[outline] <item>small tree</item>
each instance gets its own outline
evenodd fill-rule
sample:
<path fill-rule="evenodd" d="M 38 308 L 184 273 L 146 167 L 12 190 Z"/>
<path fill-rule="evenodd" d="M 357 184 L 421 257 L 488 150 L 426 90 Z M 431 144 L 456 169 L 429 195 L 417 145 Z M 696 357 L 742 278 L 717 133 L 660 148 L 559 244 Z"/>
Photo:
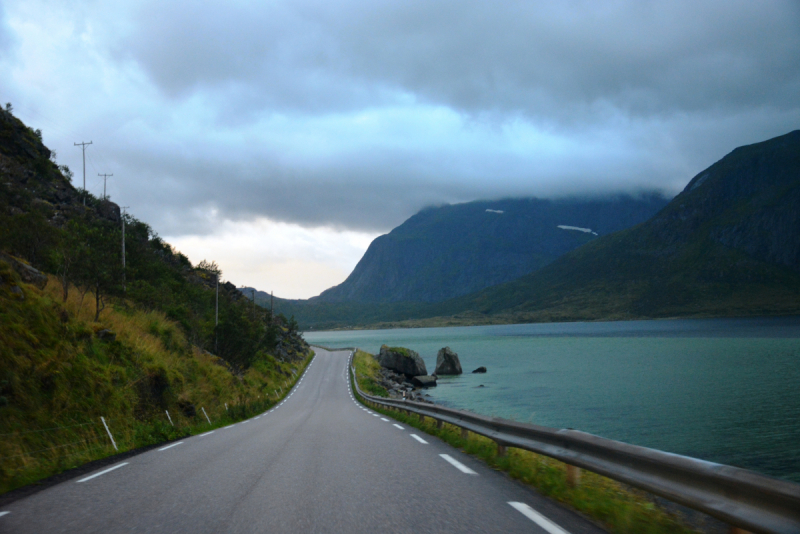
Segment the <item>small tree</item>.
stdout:
<path fill-rule="evenodd" d="M 75 279 L 84 289 L 84 293 L 89 290 L 94 291 L 96 307 L 95 321 L 99 321 L 99 317 L 105 306 L 105 298 L 119 288 L 122 278 L 120 241 L 122 233 L 116 227 L 105 222 L 88 223 L 84 222 L 75 226 L 76 238 L 80 240 L 79 253 L 74 265 Z"/>
<path fill-rule="evenodd" d="M 74 220 L 69 222 L 66 229 L 57 244 L 53 250 L 53 262 L 56 267 L 57 275 L 62 285 L 62 292 L 63 302 L 67 302 L 70 282 L 73 282 L 73 269 L 76 262 L 84 252 L 82 249 L 83 245 L 83 241 L 79 238 L 79 230 L 75 229 L 79 224 Z"/>

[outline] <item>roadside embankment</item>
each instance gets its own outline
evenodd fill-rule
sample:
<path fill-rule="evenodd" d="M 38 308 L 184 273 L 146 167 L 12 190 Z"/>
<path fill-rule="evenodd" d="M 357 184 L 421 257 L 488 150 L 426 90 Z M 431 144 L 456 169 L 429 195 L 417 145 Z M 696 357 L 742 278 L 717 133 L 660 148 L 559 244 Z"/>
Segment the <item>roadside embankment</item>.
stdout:
<path fill-rule="evenodd" d="M 42 288 L 24 282 L 8 263 L 0 262 L 0 362 L 0 494 L 97 459 L 202 432 L 264 412 L 286 394 L 311 359 L 310 353 L 285 361 L 260 352 L 248 368 L 240 369 L 190 343 L 181 327 L 160 311 L 147 311 L 119 300 L 105 308 L 99 322 L 94 322 L 93 295 L 73 289 L 65 302 L 58 282 L 52 279 Z"/>

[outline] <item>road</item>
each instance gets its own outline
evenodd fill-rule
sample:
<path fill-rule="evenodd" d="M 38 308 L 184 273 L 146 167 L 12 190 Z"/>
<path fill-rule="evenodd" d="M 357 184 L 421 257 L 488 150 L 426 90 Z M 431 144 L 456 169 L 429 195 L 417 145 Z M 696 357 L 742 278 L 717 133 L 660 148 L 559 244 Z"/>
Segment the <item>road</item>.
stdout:
<path fill-rule="evenodd" d="M 281 404 L 258 417 L 149 451 L 11 503 L 0 511 L 0 532 L 43 533 L 71 532 L 268 533 L 291 532 L 396 532 L 400 533 L 451 532 L 599 533 L 603 531 L 576 514 L 558 506 L 525 487 L 433 437 L 366 409 L 352 398 L 347 375 L 348 351 L 330 352 L 320 349 L 293 391 Z"/>

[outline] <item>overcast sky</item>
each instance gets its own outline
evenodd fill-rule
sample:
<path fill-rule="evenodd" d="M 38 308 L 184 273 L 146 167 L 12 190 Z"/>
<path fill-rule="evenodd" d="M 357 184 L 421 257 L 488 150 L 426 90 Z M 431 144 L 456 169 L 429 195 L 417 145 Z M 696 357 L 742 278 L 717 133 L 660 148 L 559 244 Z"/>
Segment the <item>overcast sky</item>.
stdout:
<path fill-rule="evenodd" d="M 0 4 L 0 102 L 11 102 L 18 117 L 44 133 L 44 140 L 76 174 L 75 184 L 81 186 L 81 153 L 73 142 L 94 141 L 87 151 L 87 189 L 102 194 L 101 173 L 111 173 L 109 195 L 198 263 L 203 258 L 219 262 L 227 279 L 288 297 L 306 298 L 345 279 L 374 236 L 387 232 L 426 205 L 511 196 L 556 196 L 653 190 L 675 194 L 697 173 L 737 146 L 759 141 L 800 128 L 800 1 L 519 1 L 487 2 L 419 0 L 377 1 L 91 1 L 3 0 Z"/>

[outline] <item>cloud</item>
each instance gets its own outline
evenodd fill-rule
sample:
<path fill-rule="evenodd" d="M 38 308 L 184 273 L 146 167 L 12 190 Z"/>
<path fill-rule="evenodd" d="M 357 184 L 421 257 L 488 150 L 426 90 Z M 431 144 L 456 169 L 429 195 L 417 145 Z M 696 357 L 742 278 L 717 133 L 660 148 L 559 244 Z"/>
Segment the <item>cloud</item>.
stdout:
<path fill-rule="evenodd" d="M 165 236 L 215 236 L 224 221 L 246 226 L 263 219 L 321 231 L 386 232 L 426 205 L 515 196 L 551 197 L 658 189 L 669 194 L 680 191 L 692 176 L 736 147 L 783 134 L 800 126 L 800 4 L 792 1 L 633 1 L 505 2 L 394 0 L 384 2 L 303 0 L 260 2 L 210 0 L 189 4 L 151 0 L 65 3 L 52 0 L 7 0 L 0 12 L 0 94 L 31 127 L 43 129 L 45 142 L 81 177 L 82 160 L 73 142 L 94 141 L 87 151 L 87 187 L 98 195 L 103 189 L 97 173 L 115 173 L 109 184 L 110 196 Z"/>
<path fill-rule="evenodd" d="M 137 29 L 123 43 L 124 50 L 170 95 L 177 96 L 199 91 L 235 94 L 253 100 L 252 105 L 296 111 L 336 111 L 396 102 L 406 97 L 467 112 L 523 113 L 546 120 L 585 120 L 587 112 L 602 120 L 610 108 L 642 116 L 719 107 L 733 110 L 768 104 L 782 109 L 795 108 L 800 78 L 796 53 L 800 47 L 800 6 L 793 2 L 754 3 L 743 0 L 720 2 L 541 2 L 509 1 L 500 6 L 488 2 L 424 1 L 367 2 L 351 1 L 336 2 L 300 1 L 264 4 L 212 2 L 189 12 L 183 6 L 158 4 L 160 16 L 153 20 L 154 4 L 141 7 Z"/>

